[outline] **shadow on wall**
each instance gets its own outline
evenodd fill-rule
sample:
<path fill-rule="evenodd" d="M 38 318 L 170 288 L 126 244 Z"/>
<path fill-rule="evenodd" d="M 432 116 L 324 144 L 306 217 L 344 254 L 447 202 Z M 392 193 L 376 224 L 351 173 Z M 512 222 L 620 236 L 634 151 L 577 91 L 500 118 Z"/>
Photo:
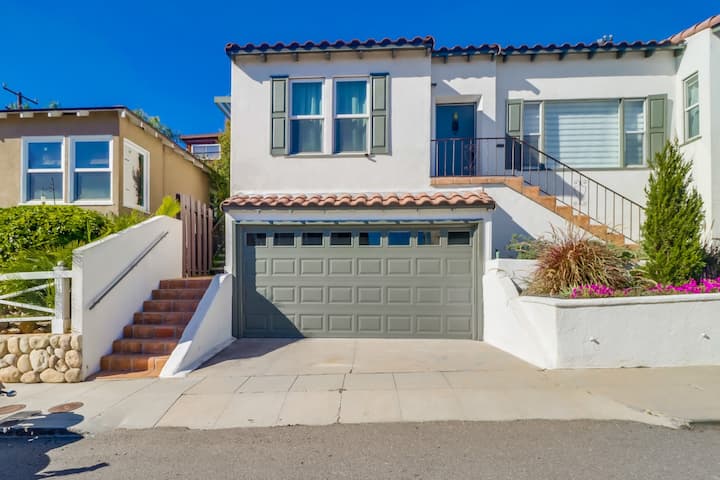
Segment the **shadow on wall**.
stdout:
<path fill-rule="evenodd" d="M 507 247 L 511 240 L 513 235 L 522 235 L 531 238 L 535 238 L 516 222 L 500 205 L 496 205 L 493 215 L 492 243 L 498 251 L 501 258 L 516 258 L 517 254 L 516 252 L 508 250 Z"/>

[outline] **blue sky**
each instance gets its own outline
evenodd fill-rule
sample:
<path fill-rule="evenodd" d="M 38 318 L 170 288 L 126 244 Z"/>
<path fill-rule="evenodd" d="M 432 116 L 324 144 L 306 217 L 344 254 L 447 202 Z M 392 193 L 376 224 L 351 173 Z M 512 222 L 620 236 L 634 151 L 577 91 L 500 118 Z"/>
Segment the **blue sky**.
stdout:
<path fill-rule="evenodd" d="M 597 1 L 434 1 L 364 1 L 264 1 L 178 0 L 174 1 L 122 0 L 115 2 L 76 0 L 1 0 L 0 5 L 0 81 L 39 99 L 41 107 L 56 99 L 64 107 L 119 105 L 145 109 L 148 114 L 159 115 L 164 123 L 183 134 L 219 131 L 224 119 L 212 102 L 213 96 L 229 94 L 230 65 L 223 49 L 226 43 L 293 41 L 433 35 L 440 46 L 492 43 L 509 44 L 592 41 L 606 34 L 613 34 L 616 41 L 661 39 L 719 12 L 720 3 L 715 0 Z M 12 102 L 14 98 L 0 90 L 0 106 Z"/>

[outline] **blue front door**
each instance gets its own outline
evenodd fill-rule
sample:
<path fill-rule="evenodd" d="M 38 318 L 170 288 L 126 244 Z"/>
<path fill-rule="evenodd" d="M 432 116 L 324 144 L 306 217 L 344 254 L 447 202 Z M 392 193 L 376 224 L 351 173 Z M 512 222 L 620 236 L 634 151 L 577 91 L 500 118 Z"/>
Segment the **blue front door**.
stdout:
<path fill-rule="evenodd" d="M 436 139 L 433 146 L 433 163 L 432 176 L 448 176 L 475 175 L 475 120 L 476 108 L 474 104 L 454 104 L 450 105 L 436 105 Z"/>

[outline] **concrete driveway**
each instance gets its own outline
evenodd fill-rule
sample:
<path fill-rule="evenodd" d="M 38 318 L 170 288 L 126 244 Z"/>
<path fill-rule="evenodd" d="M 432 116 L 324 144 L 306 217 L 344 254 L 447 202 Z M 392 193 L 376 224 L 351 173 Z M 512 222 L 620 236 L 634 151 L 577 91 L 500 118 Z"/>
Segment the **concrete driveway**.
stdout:
<path fill-rule="evenodd" d="M 69 428 L 74 431 L 94 433 L 120 428 L 184 427 L 198 429 L 216 429 L 251 426 L 320 425 L 343 423 L 401 422 L 452 420 L 467 421 L 493 421 L 535 419 L 562 420 L 576 419 L 625 420 L 676 427 L 690 421 L 720 420 L 720 367 L 542 371 L 482 342 L 456 340 L 304 339 L 300 340 L 240 339 L 184 379 L 99 380 L 69 385 L 15 385 L 19 395 L 13 399 L 0 398 L 0 434 L 5 421 L 38 429 Z M 51 407 L 69 402 L 82 402 L 82 406 L 70 412 L 47 414 Z M 7 404 L 22 404 L 23 410 L 10 414 L 2 413 Z"/>

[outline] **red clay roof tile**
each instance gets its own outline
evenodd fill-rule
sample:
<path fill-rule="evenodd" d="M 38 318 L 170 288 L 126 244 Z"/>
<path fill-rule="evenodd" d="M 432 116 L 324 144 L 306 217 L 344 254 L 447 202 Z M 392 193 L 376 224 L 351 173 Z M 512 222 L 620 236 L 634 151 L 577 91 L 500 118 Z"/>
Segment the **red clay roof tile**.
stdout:
<path fill-rule="evenodd" d="M 720 25 L 720 14 L 708 18 L 668 38 L 667 40 L 674 44 L 678 44 L 682 42 L 689 37 L 703 30 L 713 28 L 716 26 Z"/>

